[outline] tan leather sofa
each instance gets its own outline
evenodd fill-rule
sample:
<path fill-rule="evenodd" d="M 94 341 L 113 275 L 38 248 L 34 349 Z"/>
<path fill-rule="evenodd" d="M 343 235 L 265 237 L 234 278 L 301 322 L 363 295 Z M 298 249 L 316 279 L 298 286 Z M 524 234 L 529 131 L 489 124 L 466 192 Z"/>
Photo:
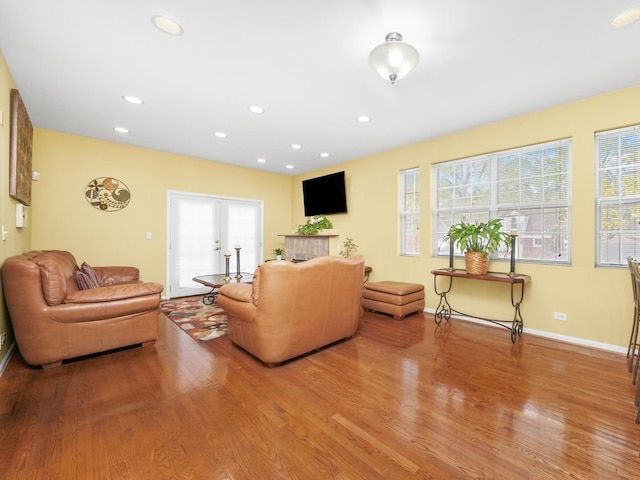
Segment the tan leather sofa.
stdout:
<path fill-rule="evenodd" d="M 93 267 L 100 287 L 80 290 L 76 282 L 76 274 L 79 268 L 73 255 L 66 251 L 51 250 L 47 251 L 34 251 L 7 259 L 2 266 L 2 284 L 5 298 L 18 347 L 23 358 L 29 365 L 40 365 L 44 368 L 60 365 L 63 360 L 136 344 L 149 345 L 157 340 L 160 296 L 164 286 L 154 282 L 140 283 L 138 269 L 134 267 Z"/>
<path fill-rule="evenodd" d="M 219 290 L 218 303 L 228 314 L 228 336 L 233 343 L 243 348 L 269 366 L 273 366 L 332 343 L 353 336 L 357 329 L 362 313 L 361 303 L 364 274 L 364 260 L 362 256 L 347 258 L 332 256 L 323 256 L 299 263 L 284 261 L 269 261 L 257 268 L 252 284 L 233 283 L 222 286 Z"/>

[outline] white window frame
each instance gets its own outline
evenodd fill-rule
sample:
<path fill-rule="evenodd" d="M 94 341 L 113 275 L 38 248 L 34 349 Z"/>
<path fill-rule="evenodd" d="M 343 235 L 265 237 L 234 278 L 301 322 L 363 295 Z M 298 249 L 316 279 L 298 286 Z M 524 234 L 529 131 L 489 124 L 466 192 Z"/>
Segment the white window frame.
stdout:
<path fill-rule="evenodd" d="M 418 256 L 420 252 L 419 250 L 420 240 L 419 235 L 420 213 L 420 172 L 418 167 L 412 168 L 400 171 L 400 254 L 404 256 Z"/>
<path fill-rule="evenodd" d="M 640 258 L 640 125 L 595 133 L 595 139 L 596 203 L 595 207 L 596 219 L 596 256 L 595 260 L 596 266 L 612 267 L 619 266 L 627 267 L 627 257 Z"/>
<path fill-rule="evenodd" d="M 449 255 L 449 246 L 441 241 L 451 225 L 462 220 L 469 222 L 501 218 L 504 232 L 517 233 L 516 258 L 522 262 L 549 264 L 570 264 L 571 182 L 572 142 L 569 138 L 435 164 L 432 172 L 433 192 L 433 246 L 436 257 Z M 503 246 L 492 258 L 506 258 L 510 256 L 507 247 Z M 543 244 L 535 246 L 535 238 Z M 463 255 L 456 248 L 455 255 Z"/>

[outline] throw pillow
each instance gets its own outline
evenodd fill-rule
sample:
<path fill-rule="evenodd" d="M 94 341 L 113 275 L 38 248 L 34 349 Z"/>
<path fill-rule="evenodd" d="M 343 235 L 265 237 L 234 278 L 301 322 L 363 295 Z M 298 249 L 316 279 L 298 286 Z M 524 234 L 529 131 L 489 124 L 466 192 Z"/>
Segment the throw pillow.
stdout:
<path fill-rule="evenodd" d="M 90 276 L 83 272 L 79 270 L 76 273 L 76 282 L 79 289 L 82 290 L 96 288 L 100 285 L 93 280 Z"/>
<path fill-rule="evenodd" d="M 93 285 L 94 283 L 96 287 L 91 287 L 94 288 L 100 286 L 100 281 L 97 274 L 93 268 L 88 264 L 85 262 L 83 262 L 80 269 L 83 273 L 89 277 Z"/>

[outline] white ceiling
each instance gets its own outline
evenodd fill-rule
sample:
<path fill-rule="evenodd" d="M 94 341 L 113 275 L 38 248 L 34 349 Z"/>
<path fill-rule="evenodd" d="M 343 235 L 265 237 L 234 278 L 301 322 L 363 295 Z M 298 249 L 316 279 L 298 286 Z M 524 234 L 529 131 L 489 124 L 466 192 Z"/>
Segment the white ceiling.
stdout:
<path fill-rule="evenodd" d="M 43 128 L 273 172 L 294 175 L 464 129 L 629 86 L 640 84 L 640 22 L 617 31 L 610 26 L 611 19 L 626 8 L 640 4 L 640 0 L 519 0 L 133 0 L 0 0 L 0 46 L 35 127 Z M 415 70 L 394 85 L 378 76 L 368 64 L 368 53 L 393 30 L 419 50 L 422 59 Z M 157 30 L 150 21 L 153 15 L 167 15 L 182 25 L 185 34 L 175 37 Z M 123 94 L 143 98 L 145 105 L 137 106 L 122 101 Z M 266 112 L 259 116 L 248 112 L 249 105 L 261 105 Z M 356 116 L 370 115 L 370 124 L 357 123 Z M 112 127 L 125 126 L 131 133 L 117 134 Z M 225 140 L 214 137 L 216 130 L 227 133 Z M 303 149 L 291 150 L 290 144 L 299 143 Z M 319 152 L 329 152 L 329 158 L 320 158 Z"/>

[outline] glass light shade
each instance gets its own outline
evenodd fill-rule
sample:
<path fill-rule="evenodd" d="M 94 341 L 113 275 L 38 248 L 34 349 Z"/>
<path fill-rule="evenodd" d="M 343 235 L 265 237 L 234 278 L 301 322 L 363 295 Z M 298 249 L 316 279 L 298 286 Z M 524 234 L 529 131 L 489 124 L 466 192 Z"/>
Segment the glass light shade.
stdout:
<path fill-rule="evenodd" d="M 371 67 L 383 78 L 389 80 L 393 83 L 398 80 L 404 77 L 418 64 L 419 58 L 418 51 L 412 46 L 403 42 L 390 39 L 391 34 L 389 34 L 385 43 L 374 48 L 370 55 L 369 60 Z M 401 41 L 401 36 L 397 34 Z"/>

